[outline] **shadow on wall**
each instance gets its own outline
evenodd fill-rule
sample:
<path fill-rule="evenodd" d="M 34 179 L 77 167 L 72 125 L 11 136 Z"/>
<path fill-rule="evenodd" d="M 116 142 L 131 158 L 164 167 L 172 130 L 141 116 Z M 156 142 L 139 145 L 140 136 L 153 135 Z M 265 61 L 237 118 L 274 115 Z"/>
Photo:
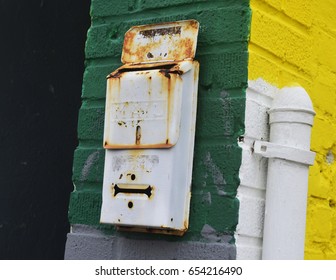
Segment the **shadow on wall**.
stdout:
<path fill-rule="evenodd" d="M 86 33 L 90 23 L 89 11 L 90 1 L 76 0 L 48 0 L 24 1 L 2 0 L 0 4 L 0 59 L 1 63 L 0 72 L 0 259 L 63 259 L 65 242 L 69 227 L 67 216 L 69 196 L 73 188 L 71 180 L 73 153 L 77 145 L 77 119 L 80 102 L 82 79 L 84 68 L 84 48 Z"/>

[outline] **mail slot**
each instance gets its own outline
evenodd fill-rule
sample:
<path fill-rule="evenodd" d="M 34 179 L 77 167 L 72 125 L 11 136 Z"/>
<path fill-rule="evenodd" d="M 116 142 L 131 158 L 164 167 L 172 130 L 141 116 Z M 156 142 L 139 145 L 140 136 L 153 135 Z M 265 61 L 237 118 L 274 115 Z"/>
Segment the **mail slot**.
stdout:
<path fill-rule="evenodd" d="M 199 23 L 193 20 L 132 27 L 125 35 L 122 56 L 123 66 L 112 72 L 107 78 L 104 135 L 105 160 L 103 190 L 103 200 L 101 212 L 101 223 L 114 224 L 120 230 L 143 231 L 168 234 L 183 235 L 188 227 L 195 129 L 199 63 L 193 59 L 195 55 Z"/>

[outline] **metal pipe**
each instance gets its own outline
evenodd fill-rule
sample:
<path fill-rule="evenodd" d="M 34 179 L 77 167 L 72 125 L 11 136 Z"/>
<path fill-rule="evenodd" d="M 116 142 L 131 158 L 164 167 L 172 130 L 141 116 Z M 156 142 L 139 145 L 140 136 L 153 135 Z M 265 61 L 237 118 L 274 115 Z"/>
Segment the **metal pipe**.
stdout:
<path fill-rule="evenodd" d="M 304 259 L 304 248 L 306 216 L 309 165 L 313 164 L 316 153 L 310 152 L 310 140 L 311 130 L 315 113 L 313 109 L 312 103 L 306 91 L 301 87 L 284 87 L 275 98 L 269 111 L 270 123 L 270 142 L 255 141 L 254 152 L 269 158 L 268 165 L 264 226 L 262 259 Z"/>

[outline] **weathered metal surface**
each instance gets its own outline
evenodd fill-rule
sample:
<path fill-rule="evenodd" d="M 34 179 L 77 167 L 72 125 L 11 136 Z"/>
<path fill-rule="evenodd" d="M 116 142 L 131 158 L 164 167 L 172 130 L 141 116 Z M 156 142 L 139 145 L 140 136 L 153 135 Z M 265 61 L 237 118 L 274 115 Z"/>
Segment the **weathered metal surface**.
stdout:
<path fill-rule="evenodd" d="M 186 20 L 188 21 L 183 21 L 159 24 L 147 25 L 133 27 L 125 34 L 122 58 L 122 63 L 144 63 L 162 61 L 179 61 L 189 59 L 193 59 L 195 55 L 196 49 L 198 30 L 199 25 L 197 21 L 193 20 Z"/>
<path fill-rule="evenodd" d="M 123 60 L 129 63 L 119 68 L 108 76 L 105 114 L 104 147 L 106 149 L 103 194 L 103 202 L 100 222 L 114 224 L 121 230 L 183 235 L 188 227 L 190 195 L 197 100 L 198 73 L 199 63 L 192 60 L 195 53 L 198 23 L 192 20 L 158 25 L 134 27 L 125 36 Z M 169 47 L 165 54 L 161 58 L 163 47 Z"/>
<path fill-rule="evenodd" d="M 120 71 L 110 76 L 108 80 L 105 118 L 104 147 L 110 149 L 168 148 L 176 144 L 179 136 L 179 132 L 182 101 L 181 78 L 182 73 L 177 64 L 169 68 L 163 68 L 149 69 L 134 71 Z M 188 63 L 192 66 L 192 61 Z"/>

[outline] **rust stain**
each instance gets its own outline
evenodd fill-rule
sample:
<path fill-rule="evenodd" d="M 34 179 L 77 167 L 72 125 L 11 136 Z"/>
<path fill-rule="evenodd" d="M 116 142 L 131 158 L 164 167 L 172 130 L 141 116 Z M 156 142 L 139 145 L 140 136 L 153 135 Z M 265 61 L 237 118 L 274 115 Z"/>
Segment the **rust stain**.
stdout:
<path fill-rule="evenodd" d="M 121 231 L 136 232 L 148 233 L 161 234 L 169 235 L 182 236 L 185 234 L 186 230 L 179 230 L 168 228 L 166 228 L 163 226 L 160 228 L 139 227 L 130 226 L 116 226 L 117 230 Z"/>
<path fill-rule="evenodd" d="M 192 56 L 192 51 L 194 43 L 190 38 L 187 38 L 183 43 L 184 47 L 183 49 L 185 50 L 185 54 L 184 56 L 188 58 L 191 58 Z"/>
<path fill-rule="evenodd" d="M 177 35 L 181 34 L 181 26 L 174 26 L 176 27 L 162 28 L 158 29 L 154 29 L 144 30 L 140 31 L 140 34 L 144 37 L 165 36 L 163 35 Z"/>
<path fill-rule="evenodd" d="M 194 20 L 187 20 L 189 21 L 174 22 L 141 26 L 135 26 L 132 28 L 125 34 L 122 58 L 122 63 L 139 63 L 144 62 L 168 60 L 172 61 L 177 60 L 191 59 L 195 57 L 197 35 L 198 31 L 198 22 Z"/>
<path fill-rule="evenodd" d="M 166 77 L 166 78 L 170 79 L 171 75 L 170 77 L 170 73 L 169 69 L 162 69 L 158 71 Z"/>
<path fill-rule="evenodd" d="M 118 70 L 113 72 L 107 76 L 107 79 L 114 78 L 120 78 L 122 76 L 122 72 Z"/>
<path fill-rule="evenodd" d="M 147 58 L 153 58 L 154 57 L 152 53 L 150 52 L 147 53 Z"/>
<path fill-rule="evenodd" d="M 141 127 L 138 125 L 136 128 L 136 145 L 140 145 L 141 135 Z"/>
<path fill-rule="evenodd" d="M 108 77 L 111 77 L 116 76 L 116 72 L 124 73 L 125 72 L 129 72 L 152 70 L 157 70 L 159 68 L 169 69 L 179 65 L 178 64 L 174 62 L 170 61 L 166 62 L 156 62 L 148 64 L 149 63 L 143 64 L 138 64 L 140 63 L 134 64 L 126 64 L 122 66 L 115 71 L 111 73 Z M 142 74 L 141 72 L 139 73 L 136 74 Z"/>
<path fill-rule="evenodd" d="M 187 231 L 189 223 L 188 218 L 186 220 L 185 219 L 183 224 L 184 226 L 184 230 Z"/>
<path fill-rule="evenodd" d="M 136 35 L 136 33 L 130 32 L 126 32 L 124 39 L 123 50 L 124 53 L 129 54 L 130 54 L 131 49 L 130 49 L 134 40 L 134 39 Z"/>
<path fill-rule="evenodd" d="M 119 126 L 126 125 L 126 122 L 122 121 L 118 121 L 118 124 Z"/>
<path fill-rule="evenodd" d="M 136 145 L 132 145 L 114 144 L 108 144 L 106 141 L 104 147 L 106 149 L 144 149 L 169 148 L 170 148 L 175 145 L 170 143 L 166 144 L 166 142 L 162 143 L 150 144 L 141 144 L 134 146 Z"/>

